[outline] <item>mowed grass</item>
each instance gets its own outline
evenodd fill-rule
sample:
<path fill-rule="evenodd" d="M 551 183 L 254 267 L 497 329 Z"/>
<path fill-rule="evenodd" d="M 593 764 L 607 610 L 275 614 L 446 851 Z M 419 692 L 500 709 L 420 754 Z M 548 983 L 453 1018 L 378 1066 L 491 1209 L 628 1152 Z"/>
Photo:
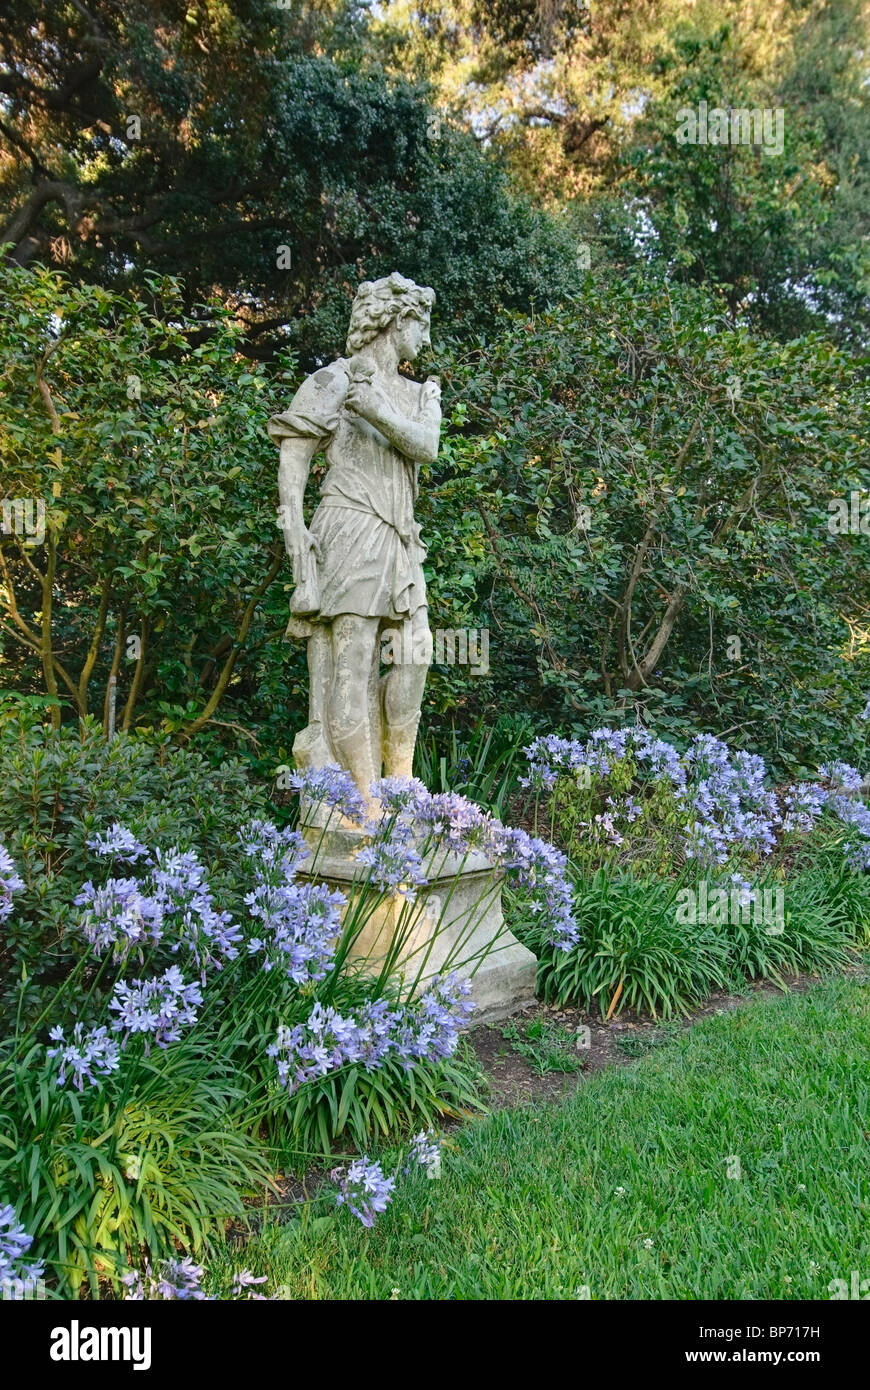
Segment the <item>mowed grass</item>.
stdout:
<path fill-rule="evenodd" d="M 821 984 L 802 995 L 756 999 L 723 1016 L 711 1017 L 629 1066 L 611 1068 L 584 1082 L 566 1102 L 494 1114 L 453 1131 L 444 1150 L 441 1180 L 428 1180 L 423 1169 L 398 1180 L 395 1200 L 370 1231 L 324 1194 L 301 1221 L 269 1226 L 243 1247 L 224 1251 L 212 1267 L 224 1283 L 231 1268 L 251 1267 L 290 1298 L 309 1299 L 797 1299 L 828 1299 L 831 1279 L 870 1278 L 870 996 L 866 981 L 842 979 Z"/>

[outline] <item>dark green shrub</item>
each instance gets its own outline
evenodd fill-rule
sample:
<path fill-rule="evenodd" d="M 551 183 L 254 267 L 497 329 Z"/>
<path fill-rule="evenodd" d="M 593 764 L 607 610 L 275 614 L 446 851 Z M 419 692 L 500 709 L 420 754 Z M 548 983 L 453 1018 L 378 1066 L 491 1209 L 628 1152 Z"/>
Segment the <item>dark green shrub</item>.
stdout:
<path fill-rule="evenodd" d="M 21 715 L 0 720 L 0 835 L 27 886 L 16 899 L 16 911 L 0 928 L 0 1007 L 18 1007 L 22 971 L 28 976 L 22 1006 L 25 1019 L 33 1015 L 42 984 L 59 980 L 75 959 L 77 947 L 63 931 L 72 901 L 84 881 L 101 870 L 99 862 L 87 846 L 88 838 L 120 819 L 144 842 L 188 849 L 196 846 L 213 869 L 213 882 L 232 869 L 236 856 L 235 838 L 238 825 L 254 815 L 275 814 L 263 790 L 252 783 L 243 763 L 233 759 L 213 768 L 197 751 L 172 747 L 168 740 L 119 735 L 108 743 L 93 719 L 53 731 L 35 719 Z"/>

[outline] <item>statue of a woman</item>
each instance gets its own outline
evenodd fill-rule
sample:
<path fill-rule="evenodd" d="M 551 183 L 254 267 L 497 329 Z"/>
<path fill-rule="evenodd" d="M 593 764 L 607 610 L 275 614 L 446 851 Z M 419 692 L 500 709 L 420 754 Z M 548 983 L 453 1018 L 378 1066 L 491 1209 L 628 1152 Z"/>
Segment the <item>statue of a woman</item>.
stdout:
<path fill-rule="evenodd" d="M 279 520 L 294 567 L 288 636 L 307 639 L 310 684 L 309 723 L 293 743 L 297 766 L 320 766 L 334 762 L 349 771 L 367 801 L 372 781 L 381 776 L 410 776 L 425 679 L 432 652 L 422 563 L 426 553 L 413 513 L 419 463 L 432 463 L 437 455 L 440 426 L 440 390 L 435 379 L 420 385 L 397 372 L 400 361 L 412 361 L 427 342 L 434 292 L 396 274 L 360 285 L 352 307 L 346 357 L 314 373 L 301 384 L 288 409 L 270 420 L 269 435 L 280 443 Z M 312 458 L 322 448 L 327 468 L 310 528 L 305 525 L 302 504 Z M 393 664 L 380 677 L 380 642 L 384 629 L 393 629 Z"/>

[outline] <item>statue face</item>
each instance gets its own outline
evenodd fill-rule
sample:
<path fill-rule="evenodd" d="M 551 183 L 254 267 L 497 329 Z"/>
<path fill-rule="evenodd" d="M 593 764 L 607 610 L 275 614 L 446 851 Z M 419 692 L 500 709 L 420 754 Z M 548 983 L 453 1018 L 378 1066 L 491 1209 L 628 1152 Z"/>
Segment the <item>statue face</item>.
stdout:
<path fill-rule="evenodd" d="M 429 328 L 429 316 L 422 320 L 410 314 L 404 314 L 396 321 L 394 330 L 395 334 L 395 344 L 398 351 L 400 360 L 413 361 L 418 355 L 422 347 L 430 343 Z"/>

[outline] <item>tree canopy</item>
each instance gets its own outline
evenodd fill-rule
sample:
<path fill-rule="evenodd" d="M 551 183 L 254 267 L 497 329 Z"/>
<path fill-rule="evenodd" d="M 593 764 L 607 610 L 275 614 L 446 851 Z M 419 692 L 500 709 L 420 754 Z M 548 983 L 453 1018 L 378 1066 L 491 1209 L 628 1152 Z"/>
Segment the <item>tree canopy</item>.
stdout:
<path fill-rule="evenodd" d="M 499 714 L 548 726 L 641 716 L 677 736 L 698 722 L 751 744 L 778 766 L 796 768 L 859 743 L 868 683 L 867 244 L 866 55 L 858 5 L 817 0 L 559 3 L 313 0 L 286 7 L 268 0 L 62 0 L 52 8 L 11 0 L 0 17 L 0 194 L 6 204 L 1 312 L 3 499 L 39 502 L 46 530 L 42 542 L 6 525 L 0 538 L 0 685 L 49 702 L 55 720 L 107 712 L 113 676 L 121 726 L 188 737 L 203 730 L 282 759 L 305 718 L 304 652 L 282 642 L 290 580 L 275 525 L 275 456 L 263 427 L 310 368 L 342 351 L 350 302 L 361 279 L 397 270 L 437 290 L 430 366 L 441 373 L 445 414 L 440 460 L 424 473 L 419 515 L 428 541 L 432 627 L 489 629 L 490 673 L 436 667 L 426 694 L 431 718 L 464 721 Z M 785 112 L 780 152 L 745 143 L 679 142 L 680 113 L 701 105 Z"/>

